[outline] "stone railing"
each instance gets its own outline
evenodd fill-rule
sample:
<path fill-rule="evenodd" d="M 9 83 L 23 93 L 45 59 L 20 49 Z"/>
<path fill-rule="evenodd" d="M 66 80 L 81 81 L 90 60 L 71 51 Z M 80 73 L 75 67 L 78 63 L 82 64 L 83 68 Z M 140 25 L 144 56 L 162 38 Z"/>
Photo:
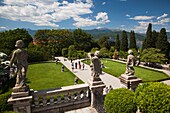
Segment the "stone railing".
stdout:
<path fill-rule="evenodd" d="M 32 103 L 31 111 L 34 113 L 39 112 L 48 112 L 59 113 L 63 113 L 63 112 L 79 108 L 81 108 L 85 107 L 90 106 L 90 100 L 89 89 L 89 85 L 87 84 L 81 84 L 77 85 L 69 86 L 58 88 L 59 89 L 47 90 L 35 91 L 30 94 L 33 96 Z"/>
<path fill-rule="evenodd" d="M 70 86 L 63 87 L 55 89 L 47 90 L 34 91 L 30 91 L 29 88 L 22 87 L 18 89 L 18 87 L 14 87 L 13 90 L 11 97 L 8 100 L 9 103 L 13 105 L 13 110 L 17 112 L 24 113 L 63 113 L 66 111 L 68 111 L 86 107 L 91 107 L 95 108 L 98 113 L 105 113 L 104 104 L 103 88 L 106 86 L 104 84 L 99 77 L 95 77 L 97 78 L 93 78 L 89 79 L 88 84 L 81 84 Z"/>

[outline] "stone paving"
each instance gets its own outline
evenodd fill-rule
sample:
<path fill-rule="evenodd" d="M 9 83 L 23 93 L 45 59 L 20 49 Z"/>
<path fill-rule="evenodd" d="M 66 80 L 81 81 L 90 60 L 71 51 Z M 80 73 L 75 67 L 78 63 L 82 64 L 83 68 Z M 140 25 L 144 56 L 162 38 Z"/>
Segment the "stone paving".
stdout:
<path fill-rule="evenodd" d="M 91 78 L 91 70 L 89 65 L 85 64 L 85 66 L 84 70 L 82 69 L 74 69 L 73 72 L 71 68 L 71 64 L 70 60 L 64 61 L 64 58 L 62 57 L 57 57 L 59 58 L 61 63 L 64 65 L 71 71 L 79 78 L 84 82 L 86 83 L 89 81 L 87 80 Z M 113 76 L 109 74 L 102 72 L 102 74 L 100 76 L 101 80 L 104 82 L 107 87 L 111 85 L 113 89 L 124 87 L 120 82 L 119 78 Z M 78 60 L 74 60 L 73 62 L 78 62 Z M 82 62 L 81 63 L 82 65 Z"/>

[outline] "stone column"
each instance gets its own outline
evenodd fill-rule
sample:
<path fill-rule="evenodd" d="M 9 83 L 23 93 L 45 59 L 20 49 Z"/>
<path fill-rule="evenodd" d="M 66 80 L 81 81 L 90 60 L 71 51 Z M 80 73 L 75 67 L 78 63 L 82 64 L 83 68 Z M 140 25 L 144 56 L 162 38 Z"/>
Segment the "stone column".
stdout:
<path fill-rule="evenodd" d="M 105 113 L 104 105 L 104 101 L 103 90 L 105 88 L 105 84 L 103 83 L 99 77 L 92 77 L 92 78 L 88 80 L 89 85 L 91 94 L 91 107 L 94 107 L 97 111 L 99 113 Z"/>
<path fill-rule="evenodd" d="M 31 106 L 32 96 L 30 96 L 30 91 L 28 86 L 24 86 L 22 87 L 14 87 L 10 98 L 8 100 L 9 103 L 13 105 L 13 111 L 19 112 L 22 113 L 31 113 Z"/>

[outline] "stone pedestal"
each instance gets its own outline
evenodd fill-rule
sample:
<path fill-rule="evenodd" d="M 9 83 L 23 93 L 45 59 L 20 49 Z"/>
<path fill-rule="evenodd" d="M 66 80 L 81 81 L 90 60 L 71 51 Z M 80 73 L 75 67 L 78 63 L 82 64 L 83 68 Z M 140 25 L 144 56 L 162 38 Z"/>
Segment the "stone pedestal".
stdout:
<path fill-rule="evenodd" d="M 91 107 L 94 107 L 97 111 L 99 113 L 105 113 L 104 106 L 104 102 L 103 89 L 105 88 L 105 84 L 103 83 L 99 77 L 92 77 L 92 78 L 88 80 L 89 86 L 90 84 L 89 88 L 90 86 L 91 96 Z"/>
<path fill-rule="evenodd" d="M 135 77 L 137 76 L 131 75 L 129 76 L 125 74 L 122 74 L 119 78 L 121 83 L 123 84 L 129 89 L 133 91 L 135 91 L 135 90 L 139 84 L 140 83 L 142 82 L 142 79 Z"/>
<path fill-rule="evenodd" d="M 13 105 L 13 110 L 17 112 L 24 113 L 31 113 L 31 106 L 32 96 L 30 96 L 30 91 L 28 86 L 24 86 L 22 87 L 14 87 L 10 98 L 8 100 L 9 103 Z"/>

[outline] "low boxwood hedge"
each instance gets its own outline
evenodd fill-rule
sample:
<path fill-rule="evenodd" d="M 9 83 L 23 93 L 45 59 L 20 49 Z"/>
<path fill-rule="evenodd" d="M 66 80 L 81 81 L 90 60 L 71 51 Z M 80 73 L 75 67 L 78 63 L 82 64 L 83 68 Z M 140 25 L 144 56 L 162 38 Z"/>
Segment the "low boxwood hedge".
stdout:
<path fill-rule="evenodd" d="M 135 92 L 135 101 L 137 105 L 142 113 L 170 113 L 170 86 L 167 85 L 163 83 L 157 82 L 151 82 L 149 83 L 143 83 L 142 85 L 138 86 Z"/>
<path fill-rule="evenodd" d="M 137 110 L 137 108 L 133 100 L 134 98 L 134 92 L 131 91 L 127 89 L 123 88 L 119 88 L 119 89 L 112 90 L 106 95 L 104 103 L 105 108 L 107 113 L 135 113 Z"/>

